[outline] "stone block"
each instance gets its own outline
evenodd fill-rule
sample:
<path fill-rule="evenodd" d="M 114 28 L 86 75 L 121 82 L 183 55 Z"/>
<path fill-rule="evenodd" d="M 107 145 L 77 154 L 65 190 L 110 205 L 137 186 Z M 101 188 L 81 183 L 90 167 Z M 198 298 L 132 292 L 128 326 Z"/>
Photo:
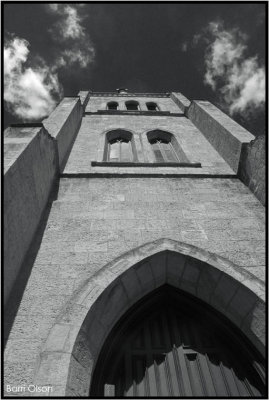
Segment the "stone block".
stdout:
<path fill-rule="evenodd" d="M 141 298 L 143 292 L 140 281 L 134 269 L 132 268 L 122 274 L 120 278 L 127 294 L 128 298 L 130 299 L 130 303 L 133 303 Z"/>
<path fill-rule="evenodd" d="M 240 287 L 230 302 L 228 306 L 226 311 L 226 315 L 238 326 L 240 326 L 242 321 L 243 321 L 247 314 L 252 310 L 258 299 L 257 295 L 250 290 L 244 287 Z"/>
<path fill-rule="evenodd" d="M 93 367 L 93 363 L 94 361 L 91 354 L 89 346 L 87 334 L 84 333 L 86 332 L 80 331 L 76 339 L 72 354 L 73 354 L 74 358 L 79 361 L 79 363 L 83 366 L 89 371 Z"/>
<path fill-rule="evenodd" d="M 244 320 L 241 328 L 259 350 L 264 356 L 265 350 L 266 336 L 265 317 L 266 313 L 265 306 L 264 302 L 258 301 L 253 309 L 249 313 Z"/>
<path fill-rule="evenodd" d="M 44 351 L 51 352 L 63 352 L 67 349 L 65 345 L 69 335 L 72 328 L 73 327 L 67 324 L 55 324 L 50 332 L 45 344 Z"/>
<path fill-rule="evenodd" d="M 127 309 L 130 304 L 130 301 L 125 290 L 125 289 L 120 280 L 117 281 L 107 289 L 106 293 L 102 295 L 102 299 L 98 303 L 98 304 L 94 310 L 96 316 L 99 320 L 102 325 L 106 327 L 110 327 L 114 325 L 123 311 Z"/>
<path fill-rule="evenodd" d="M 238 282 L 232 278 L 225 274 L 222 274 L 211 297 L 210 302 L 212 306 L 225 314 L 226 314 L 226 308 L 228 304 L 239 288 L 239 282 Z"/>
<path fill-rule="evenodd" d="M 166 282 L 166 275 L 167 277 L 166 271 L 166 267 L 167 253 L 168 252 L 164 251 L 152 256 L 149 261 L 151 266 L 151 270 L 155 281 L 155 284 L 156 288 L 161 286 L 165 284 Z"/>
<path fill-rule="evenodd" d="M 194 294 L 196 294 L 196 290 L 200 275 L 200 273 L 203 267 L 203 263 L 198 260 L 195 260 L 189 257 L 186 257 L 184 270 L 179 280 L 179 287 L 184 291 Z"/>
<path fill-rule="evenodd" d="M 197 285 L 196 291 L 196 295 L 208 304 L 210 301 L 211 296 L 215 289 L 218 281 L 220 279 L 221 273 L 218 269 L 206 264 L 201 268 L 200 272 L 200 276 L 199 281 Z"/>
<path fill-rule="evenodd" d="M 68 370 L 71 354 L 64 353 L 60 352 L 50 353 L 43 352 L 45 353 L 41 353 L 41 357 L 37 375 L 35 379 L 35 384 L 42 386 L 44 385 L 61 386 L 63 382 L 66 382 L 68 374 Z"/>
<path fill-rule="evenodd" d="M 99 353 L 101 345 L 102 345 L 104 339 L 107 332 L 107 328 L 101 324 L 101 323 L 97 317 L 96 318 L 92 317 L 89 321 L 89 317 L 88 316 L 84 330 L 88 328 L 89 345 L 90 351 L 94 358 Z"/>
<path fill-rule="evenodd" d="M 140 283 L 143 293 L 146 293 L 151 290 L 154 290 L 155 286 L 155 282 L 153 274 L 151 268 L 151 264 L 148 262 L 144 263 L 140 263 L 136 266 L 134 268 L 140 282 Z"/>
<path fill-rule="evenodd" d="M 180 280 L 186 264 L 186 256 L 173 252 L 167 252 L 166 259 L 166 281 L 167 283 L 173 285 L 171 286 L 179 287 L 180 283 Z"/>
<path fill-rule="evenodd" d="M 75 393 L 77 397 L 84 397 L 88 396 L 89 392 L 89 381 L 90 383 L 89 374 L 89 369 L 83 366 L 72 356 L 70 362 L 70 373 L 68 379 L 68 387 Z"/>

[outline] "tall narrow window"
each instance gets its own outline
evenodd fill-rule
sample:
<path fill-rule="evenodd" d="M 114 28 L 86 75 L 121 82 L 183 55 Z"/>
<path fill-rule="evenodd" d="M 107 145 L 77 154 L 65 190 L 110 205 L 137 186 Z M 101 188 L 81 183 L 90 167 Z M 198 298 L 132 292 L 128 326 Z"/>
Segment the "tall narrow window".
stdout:
<path fill-rule="evenodd" d="M 116 102 L 109 102 L 107 105 L 107 109 L 110 110 L 117 110 L 118 108 L 118 103 Z"/>
<path fill-rule="evenodd" d="M 159 109 L 156 103 L 152 102 L 147 102 L 146 105 L 148 110 L 151 111 L 158 111 Z"/>
<path fill-rule="evenodd" d="M 134 157 L 133 158 L 132 135 L 130 132 L 122 130 L 116 130 L 108 133 L 107 136 L 107 142 L 106 161 L 113 162 L 132 162 Z"/>
<path fill-rule="evenodd" d="M 179 145 L 171 133 L 159 130 L 155 130 L 147 133 L 148 140 L 151 145 L 155 158 L 155 162 L 160 163 L 165 163 L 174 162 L 178 163 L 189 162 L 189 161 L 184 152 Z"/>
<path fill-rule="evenodd" d="M 154 139 L 150 142 L 156 159 L 156 162 L 180 162 L 180 161 L 170 141 L 167 141 L 161 138 L 156 138 L 158 139 Z"/>
<path fill-rule="evenodd" d="M 137 101 L 131 100 L 129 101 L 128 101 L 125 103 L 127 111 L 128 110 L 134 111 L 139 110 L 139 103 Z"/>

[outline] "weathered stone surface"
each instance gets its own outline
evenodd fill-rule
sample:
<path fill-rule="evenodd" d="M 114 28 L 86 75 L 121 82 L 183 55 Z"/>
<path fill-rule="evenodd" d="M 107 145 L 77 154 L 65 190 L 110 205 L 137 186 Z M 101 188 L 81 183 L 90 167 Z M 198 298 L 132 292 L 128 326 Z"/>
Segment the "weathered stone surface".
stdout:
<path fill-rule="evenodd" d="M 263 205 L 265 205 L 266 197 L 265 174 L 265 144 L 266 146 L 265 136 L 259 136 L 254 140 L 249 143 L 243 146 L 240 159 L 238 174 L 239 178 L 246 184 Z"/>
<path fill-rule="evenodd" d="M 196 293 L 197 296 L 206 302 L 210 302 L 210 300 L 211 296 L 214 291 L 218 281 L 220 279 L 221 275 L 221 271 L 210 266 L 208 266 L 208 268 L 203 267 L 200 272 L 199 285 L 197 286 Z"/>
<path fill-rule="evenodd" d="M 82 108 L 79 97 L 65 97 L 52 113 L 51 113 L 49 117 L 44 120 L 43 121 L 44 126 L 50 134 L 53 137 L 57 140 L 57 144 L 59 157 L 59 162 L 60 170 L 63 169 L 70 151 L 72 145 L 77 133 L 80 126 L 82 115 Z"/>
<path fill-rule="evenodd" d="M 153 275 L 151 268 L 151 265 L 148 261 L 147 263 L 143 263 L 139 264 L 136 268 L 135 267 L 136 273 L 140 282 L 140 285 L 146 293 L 147 292 L 154 290 L 155 286 L 155 283 Z"/>
<path fill-rule="evenodd" d="M 235 172 L 237 172 L 240 158 L 242 143 L 248 143 L 255 138 L 254 136 L 234 121 L 211 103 L 207 101 L 192 101 L 192 102 L 187 112 L 188 117 L 193 123 L 203 134 L 212 145 Z"/>
<path fill-rule="evenodd" d="M 265 267 L 264 208 L 251 192 L 235 175 L 234 165 L 237 161 L 241 143 L 249 141 L 249 134 L 242 131 L 220 114 L 212 116 L 208 106 L 199 102 L 199 106 L 207 116 L 201 129 L 209 129 L 209 120 L 217 120 L 212 126 L 212 136 L 220 126 L 235 138 L 223 142 L 224 149 L 220 151 L 219 135 L 216 143 L 198 130 L 197 125 L 185 116 L 151 115 L 122 115 L 86 114 L 82 119 L 80 129 L 59 184 L 58 198 L 53 203 L 41 244 L 17 314 L 6 350 L 7 367 L 6 372 L 8 378 L 23 382 L 27 380 L 45 384 L 53 383 L 56 393 L 72 397 L 85 392 L 94 363 L 107 336 L 115 323 L 125 311 L 144 295 L 165 283 L 173 285 L 200 298 L 226 315 L 237 324 L 241 324 L 250 339 L 262 351 L 260 338 L 263 334 L 262 320 L 263 312 L 240 294 L 240 285 L 247 287 L 261 299 L 265 297 L 262 283 Z M 202 162 L 202 169 L 179 168 L 186 175 L 179 177 L 177 167 L 131 167 L 92 167 L 91 162 L 103 157 L 104 133 L 111 129 L 130 128 L 136 140 L 138 158 L 141 163 L 150 157 L 149 148 L 143 147 L 146 131 L 159 128 L 175 134 L 189 160 Z M 59 108 L 47 121 L 62 150 L 62 161 L 69 150 L 79 125 L 82 107 L 76 98 L 62 103 Z M 90 97 L 82 91 L 79 96 L 88 114 L 105 107 L 109 97 Z M 182 114 L 182 110 L 173 99 L 166 96 L 155 99 L 162 110 Z M 14 184 L 9 186 L 6 193 L 9 207 L 13 204 L 12 191 L 19 183 L 19 172 L 10 164 L 7 172 L 14 175 Z M 11 160 L 26 142 L 12 143 L 14 132 L 9 131 Z M 17 215 L 22 219 L 24 228 L 37 216 L 33 207 L 31 216 Z M 74 364 L 72 379 L 68 381 L 68 366 L 72 353 Z M 232 161 L 225 158 L 229 148 L 236 142 L 235 151 L 231 153 Z M 145 112 L 145 103 L 150 98 L 140 97 L 140 106 Z M 15 259 L 14 244 L 6 244 Z M 117 98 L 123 109 L 126 97 Z M 18 242 L 19 233 L 14 229 L 14 243 Z M 40 202 L 38 187 L 35 192 L 36 202 Z M 12 235 L 8 232 L 7 243 L 13 243 Z M 187 101 L 181 97 L 182 107 L 188 107 Z M 6 221 L 11 218 L 7 208 Z M 66 117 L 70 124 L 69 128 L 65 125 Z M 32 140 L 31 132 L 24 132 Z M 86 351 L 89 357 L 83 357 Z"/>
<path fill-rule="evenodd" d="M 186 267 L 186 257 L 182 255 L 183 256 L 178 256 L 178 254 L 169 252 L 166 256 L 166 282 L 176 287 L 179 287 L 181 279 L 183 272 Z"/>
<path fill-rule="evenodd" d="M 55 141 L 49 136 L 47 131 L 42 127 L 22 127 L 9 127 L 5 133 L 5 155 L 4 160 L 5 170 L 4 181 L 5 185 L 4 198 L 5 209 L 4 228 L 5 285 L 4 296 L 5 303 L 8 298 L 27 252 L 40 222 L 41 217 L 47 205 L 52 188 L 58 172 L 58 165 L 56 145 Z"/>
<path fill-rule="evenodd" d="M 265 313 L 265 304 L 260 301 L 255 304 L 255 306 L 249 313 L 244 320 L 241 328 L 246 334 L 249 338 L 253 340 L 257 347 L 264 355 L 264 346 L 266 339 Z"/>
<path fill-rule="evenodd" d="M 172 92 L 174 93 L 171 93 L 171 98 L 178 106 L 183 113 L 185 113 L 190 105 L 191 103 L 185 96 L 180 93 L 176 92 Z"/>
<path fill-rule="evenodd" d="M 197 285 L 199 281 L 201 270 L 203 267 L 203 263 L 199 262 L 198 260 L 188 259 L 186 261 L 184 270 L 182 275 L 180 278 L 180 288 L 184 291 L 194 294 L 196 294 L 197 286 Z"/>
<path fill-rule="evenodd" d="M 222 274 L 221 278 L 220 278 L 212 295 L 211 296 L 210 302 L 214 304 L 214 306 L 220 310 L 220 311 L 225 312 L 227 306 L 239 288 L 239 284 L 237 281 L 230 277 L 226 275 Z"/>
<path fill-rule="evenodd" d="M 104 115 L 93 114 L 95 115 L 86 115 L 82 120 L 80 129 L 64 171 L 64 173 L 119 174 L 127 173 L 133 175 L 138 173 L 143 175 L 150 174 L 162 174 L 165 176 L 173 174 L 204 174 L 227 174 L 234 175 L 234 172 L 227 163 L 187 117 L 160 117 L 157 121 L 145 115 L 141 116 L 125 115 L 111 115 L 108 120 Z M 105 133 L 113 129 L 118 128 L 128 130 L 133 134 L 136 142 L 143 143 L 143 152 L 138 153 L 138 161 L 144 163 L 150 156 L 152 159 L 152 151 L 146 138 L 146 133 L 154 129 L 161 129 L 172 133 L 183 150 L 190 162 L 200 162 L 203 168 L 190 168 L 164 167 L 153 168 L 148 166 L 146 167 L 116 167 L 94 166 L 90 165 L 92 161 L 102 161 L 104 156 Z M 171 101 L 177 109 L 176 104 L 169 99 L 165 99 Z"/>
<path fill-rule="evenodd" d="M 254 307 L 258 299 L 258 297 L 251 291 L 247 289 L 243 288 L 239 288 L 239 289 L 233 297 L 228 306 L 226 311 L 226 315 L 231 319 L 239 326 L 241 322 L 246 316 Z"/>

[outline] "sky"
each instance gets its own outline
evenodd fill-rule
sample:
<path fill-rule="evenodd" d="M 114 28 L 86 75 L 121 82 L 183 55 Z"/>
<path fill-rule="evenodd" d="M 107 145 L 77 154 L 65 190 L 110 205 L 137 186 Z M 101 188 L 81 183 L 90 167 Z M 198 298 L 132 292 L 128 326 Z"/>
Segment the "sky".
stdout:
<path fill-rule="evenodd" d="M 54 109 L 63 96 L 76 96 L 80 90 L 113 91 L 120 87 L 128 88 L 130 92 L 180 92 L 191 100 L 209 100 L 255 135 L 265 134 L 265 43 L 266 7 L 265 3 L 145 3 L 62 3 L 4 3 L 2 13 L 4 29 L 4 127 L 11 123 L 40 121 Z"/>

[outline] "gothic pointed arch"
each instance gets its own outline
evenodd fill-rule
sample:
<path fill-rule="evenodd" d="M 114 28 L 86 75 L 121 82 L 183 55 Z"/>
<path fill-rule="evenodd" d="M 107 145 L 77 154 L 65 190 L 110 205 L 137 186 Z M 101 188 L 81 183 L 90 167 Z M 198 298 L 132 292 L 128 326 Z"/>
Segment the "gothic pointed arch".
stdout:
<path fill-rule="evenodd" d="M 156 162 L 190 162 L 186 155 L 176 137 L 170 132 L 158 129 L 156 129 L 151 131 L 147 132 L 147 139 L 151 146 L 152 151 L 154 155 Z"/>
<path fill-rule="evenodd" d="M 136 151 L 134 142 L 133 135 L 130 131 L 123 129 L 114 129 L 106 132 L 106 137 L 104 153 L 104 161 L 115 162 L 133 162 L 136 158 Z"/>
<path fill-rule="evenodd" d="M 259 354 L 264 354 L 264 313 L 263 288 L 258 280 L 229 261 L 196 247 L 168 239 L 161 239 L 136 248 L 104 266 L 95 276 L 91 278 L 74 295 L 68 307 L 64 310 L 57 322 L 52 329 L 41 354 L 41 360 L 36 379 L 36 384 L 44 384 L 44 370 L 52 370 L 48 379 L 57 387 L 62 395 L 88 396 L 93 372 L 104 344 L 109 334 L 124 315 L 129 310 L 139 301 L 162 286 L 167 285 L 171 286 L 182 293 L 202 301 L 204 305 L 210 307 L 231 322 L 251 344 Z M 61 371 L 60 381 L 54 373 L 55 367 Z"/>
<path fill-rule="evenodd" d="M 163 285 L 142 299 L 126 313 L 111 331 L 103 346 L 94 369 L 90 390 L 90 397 L 189 397 L 261 397 L 264 393 L 264 377 L 260 375 L 262 367 L 262 360 L 234 327 L 212 310 L 194 297 L 174 288 L 170 285 Z"/>

